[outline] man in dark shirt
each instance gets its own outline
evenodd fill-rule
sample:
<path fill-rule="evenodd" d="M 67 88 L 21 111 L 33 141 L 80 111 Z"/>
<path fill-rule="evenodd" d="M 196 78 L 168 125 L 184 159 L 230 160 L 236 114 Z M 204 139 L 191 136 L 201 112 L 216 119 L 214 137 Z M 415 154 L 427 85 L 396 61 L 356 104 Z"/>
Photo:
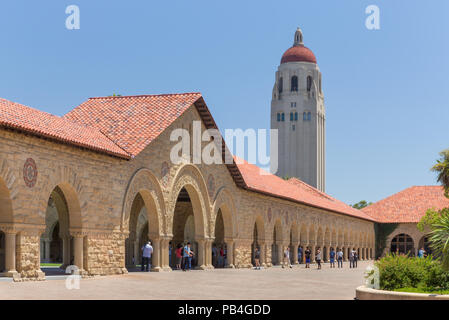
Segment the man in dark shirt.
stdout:
<path fill-rule="evenodd" d="M 305 267 L 308 268 L 310 268 L 310 264 L 311 250 L 310 251 L 309 247 L 307 247 L 304 253 L 305 253 L 306 265 Z"/>

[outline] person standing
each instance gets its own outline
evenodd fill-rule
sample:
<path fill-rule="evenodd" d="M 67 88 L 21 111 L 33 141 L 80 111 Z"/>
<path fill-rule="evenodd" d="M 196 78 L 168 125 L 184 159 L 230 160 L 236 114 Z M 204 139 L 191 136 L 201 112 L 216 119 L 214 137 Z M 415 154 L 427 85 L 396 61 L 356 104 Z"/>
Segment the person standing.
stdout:
<path fill-rule="evenodd" d="M 320 270 L 321 270 L 321 251 L 319 247 L 317 248 L 319 249 L 317 249 L 315 258 L 317 263 L 317 269 Z"/>
<path fill-rule="evenodd" d="M 302 258 L 303 250 L 302 246 L 299 246 L 298 249 L 298 263 L 301 264 L 303 262 Z"/>
<path fill-rule="evenodd" d="M 342 249 L 340 248 L 337 253 L 337 256 L 338 268 L 343 268 L 343 257 L 344 255 Z"/>
<path fill-rule="evenodd" d="M 358 253 L 355 249 L 354 251 L 354 258 L 353 267 L 356 268 L 357 268 L 358 254 Z"/>
<path fill-rule="evenodd" d="M 212 251 L 212 264 L 216 269 L 217 265 L 218 255 L 218 250 L 216 244 L 213 244 Z"/>
<path fill-rule="evenodd" d="M 309 248 L 310 247 L 306 247 L 306 249 L 304 253 L 305 253 L 306 264 L 305 268 L 310 268 L 310 262 L 311 252 Z"/>
<path fill-rule="evenodd" d="M 255 266 L 255 270 L 260 270 L 260 252 L 258 248 L 256 246 L 254 256 Z"/>
<path fill-rule="evenodd" d="M 421 248 L 418 252 L 418 257 L 420 258 L 424 258 L 425 252 L 424 248 Z"/>
<path fill-rule="evenodd" d="M 335 259 L 336 253 L 333 247 L 332 248 L 331 246 L 329 255 L 330 261 L 330 268 L 335 268 Z"/>
<path fill-rule="evenodd" d="M 179 270 L 181 269 L 182 254 L 183 248 L 181 244 L 178 244 L 175 254 L 176 254 L 176 269 Z"/>
<path fill-rule="evenodd" d="M 353 268 L 354 266 L 354 255 L 355 251 L 354 249 L 350 251 L 349 260 L 350 264 L 350 268 Z"/>
<path fill-rule="evenodd" d="M 151 268 L 150 260 L 153 252 L 153 248 L 150 241 L 148 241 L 142 248 L 142 260 L 141 271 L 145 271 L 149 272 Z"/>
<path fill-rule="evenodd" d="M 291 248 L 287 247 L 284 252 L 284 261 L 282 267 L 283 269 L 285 266 L 289 266 L 291 269 L 292 267 L 290 259 L 290 249 Z"/>
<path fill-rule="evenodd" d="M 191 244 L 189 241 L 185 247 L 184 245 L 183 252 L 183 261 L 184 267 L 183 271 L 191 270 L 192 258 L 194 254 L 192 250 L 191 249 Z"/>
<path fill-rule="evenodd" d="M 218 265 L 217 263 L 218 268 L 223 268 L 224 266 L 224 251 L 223 247 L 219 247 L 221 248 L 218 251 Z"/>

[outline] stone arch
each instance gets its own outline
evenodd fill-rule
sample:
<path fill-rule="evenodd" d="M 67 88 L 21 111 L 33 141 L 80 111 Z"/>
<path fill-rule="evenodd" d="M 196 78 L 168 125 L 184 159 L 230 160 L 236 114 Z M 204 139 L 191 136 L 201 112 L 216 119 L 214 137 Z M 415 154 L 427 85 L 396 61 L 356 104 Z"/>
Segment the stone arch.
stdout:
<path fill-rule="evenodd" d="M 282 263 L 282 250 L 283 236 L 282 223 L 280 218 L 279 218 L 277 219 L 276 219 L 273 227 L 272 240 L 272 264 L 275 265 Z"/>
<path fill-rule="evenodd" d="M 167 227 L 164 228 L 165 204 L 161 187 L 156 177 L 149 169 L 141 168 L 136 171 L 132 176 L 129 182 L 125 193 L 121 221 L 121 227 L 122 231 L 128 232 L 130 228 L 131 214 L 135 199 L 140 195 L 147 210 L 147 217 L 150 228 L 149 233 L 152 233 L 155 237 L 161 235 L 164 231 L 167 232 Z"/>
<path fill-rule="evenodd" d="M 0 223 L 13 223 L 14 219 L 13 209 L 11 195 L 10 191 L 5 181 L 0 176 Z"/>
<path fill-rule="evenodd" d="M 297 225 L 296 221 L 293 221 L 289 229 L 289 238 L 288 238 L 290 243 L 293 244 L 298 243 L 300 240 L 299 236 L 298 223 Z"/>
<path fill-rule="evenodd" d="M 264 253 L 265 249 L 263 245 L 266 239 L 265 229 L 265 225 L 264 221 L 262 217 L 258 215 L 254 219 L 250 226 L 250 232 L 252 241 L 251 248 L 251 264 L 255 266 L 255 249 L 257 248 L 260 252 L 261 260 L 261 264 L 265 264 L 265 260 Z"/>
<path fill-rule="evenodd" d="M 214 201 L 212 212 L 213 212 L 213 224 L 215 225 L 219 211 L 220 210 L 223 218 L 224 228 L 224 237 L 229 239 L 234 238 L 237 233 L 236 226 L 233 220 L 236 215 L 236 210 L 233 198 L 230 192 L 226 188 L 222 188 L 218 190 L 217 195 Z M 215 228 L 211 228 L 211 236 L 215 238 Z"/>
<path fill-rule="evenodd" d="M 195 230 L 196 236 L 203 238 L 211 234 L 211 219 L 209 197 L 205 181 L 200 171 L 196 166 L 190 164 L 186 164 L 179 169 L 171 186 L 170 205 L 167 216 L 169 221 L 167 224 L 168 230 L 173 224 L 174 215 L 178 197 L 182 189 L 185 188 L 190 198 L 193 209 L 195 224 Z"/>

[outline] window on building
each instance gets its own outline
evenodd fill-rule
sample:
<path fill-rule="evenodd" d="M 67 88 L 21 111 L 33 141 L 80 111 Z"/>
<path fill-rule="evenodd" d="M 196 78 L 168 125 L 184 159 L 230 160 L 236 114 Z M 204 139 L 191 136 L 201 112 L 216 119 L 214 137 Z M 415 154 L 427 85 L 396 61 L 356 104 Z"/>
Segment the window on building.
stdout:
<path fill-rule="evenodd" d="M 283 112 L 281 115 L 281 121 L 284 122 L 285 120 L 285 116 Z"/>
<path fill-rule="evenodd" d="M 277 121 L 279 122 L 281 119 L 281 114 L 279 113 L 277 113 Z"/>
<path fill-rule="evenodd" d="M 292 93 L 294 91 L 298 91 L 298 78 L 297 76 L 293 76 L 291 79 L 291 89 Z"/>
<path fill-rule="evenodd" d="M 295 131 L 295 125 L 292 125 L 292 130 Z"/>
<path fill-rule="evenodd" d="M 294 115 L 294 120 L 297 121 L 298 121 L 298 114 L 296 111 Z"/>
<path fill-rule="evenodd" d="M 305 111 L 303 114 L 303 121 L 307 121 L 307 114 Z"/>
<path fill-rule="evenodd" d="M 283 91 L 283 79 L 284 78 L 280 77 L 278 83 L 278 91 L 280 95 Z"/>
<path fill-rule="evenodd" d="M 311 112 L 308 112 L 307 116 L 307 120 L 310 121 L 311 121 Z"/>
<path fill-rule="evenodd" d="M 307 79 L 307 91 L 310 92 L 312 87 L 313 80 L 311 76 L 308 76 Z"/>
<path fill-rule="evenodd" d="M 296 108 L 296 102 L 291 102 L 291 108 Z"/>
<path fill-rule="evenodd" d="M 290 121 L 293 121 L 294 117 L 294 115 L 291 111 L 290 113 Z"/>
<path fill-rule="evenodd" d="M 407 234 L 399 234 L 392 239 L 391 244 L 390 251 L 393 253 L 405 254 L 409 254 L 413 256 L 415 255 L 415 251 L 413 239 Z"/>

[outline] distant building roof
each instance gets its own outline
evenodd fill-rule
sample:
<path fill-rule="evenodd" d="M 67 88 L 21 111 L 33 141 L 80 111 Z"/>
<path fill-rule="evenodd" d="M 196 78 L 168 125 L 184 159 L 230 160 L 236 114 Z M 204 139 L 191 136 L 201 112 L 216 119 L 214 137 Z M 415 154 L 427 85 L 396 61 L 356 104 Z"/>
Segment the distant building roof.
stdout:
<path fill-rule="evenodd" d="M 365 213 L 350 206 L 326 194 L 298 179 L 294 178 L 286 180 L 267 172 L 255 165 L 249 163 L 242 159 L 235 157 L 235 161 L 245 181 L 248 190 L 265 194 L 271 196 L 323 209 L 350 216 L 367 220 L 374 221 L 374 219 Z"/>
<path fill-rule="evenodd" d="M 444 189 L 440 186 L 413 186 L 377 202 L 361 210 L 379 222 L 386 223 L 417 223 L 425 214 L 427 210 L 433 208 L 438 210 L 449 207 L 449 199 L 444 196 Z"/>

